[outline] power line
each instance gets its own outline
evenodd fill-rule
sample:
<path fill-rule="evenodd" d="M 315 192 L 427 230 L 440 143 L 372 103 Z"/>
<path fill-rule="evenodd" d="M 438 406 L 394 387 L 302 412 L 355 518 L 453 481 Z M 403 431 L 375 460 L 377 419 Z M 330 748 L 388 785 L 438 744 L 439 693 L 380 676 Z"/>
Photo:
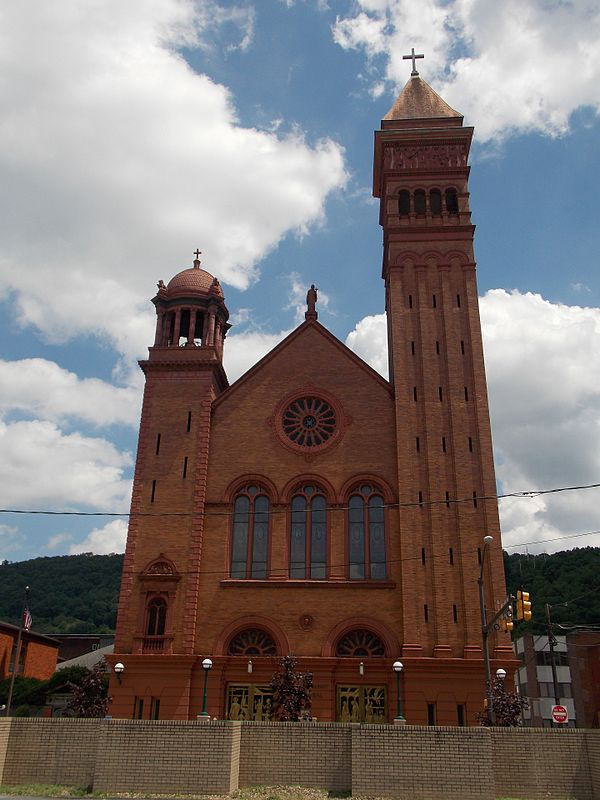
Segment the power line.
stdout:
<path fill-rule="evenodd" d="M 600 483 L 561 487 L 542 490 L 525 490 L 493 495 L 473 496 L 463 498 L 414 501 L 410 502 L 384 503 L 374 508 L 420 508 L 428 506 L 481 502 L 511 498 L 532 499 L 544 495 L 570 491 L 580 491 L 590 489 L 600 488 Z M 0 508 L 0 513 L 7 514 L 61 516 L 118 517 L 197 517 L 220 516 L 234 516 L 236 512 L 231 510 L 221 511 L 187 512 L 161 511 L 141 512 L 133 511 L 123 512 L 101 511 L 62 511 L 39 509 L 22 509 Z M 325 510 L 331 512 L 348 511 L 349 506 L 326 506 Z M 288 514 L 288 509 L 260 512 L 269 515 Z M 571 536 L 590 535 L 598 531 L 581 534 L 575 534 Z M 531 542 L 523 544 L 536 544 Z"/>

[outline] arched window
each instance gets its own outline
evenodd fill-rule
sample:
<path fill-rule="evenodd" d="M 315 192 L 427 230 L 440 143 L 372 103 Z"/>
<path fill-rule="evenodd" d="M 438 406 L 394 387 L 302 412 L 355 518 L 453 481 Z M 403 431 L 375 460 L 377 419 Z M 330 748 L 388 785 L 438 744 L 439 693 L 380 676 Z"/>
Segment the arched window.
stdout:
<path fill-rule="evenodd" d="M 445 192 L 446 210 L 448 214 L 455 215 L 459 213 L 457 191 L 453 188 L 448 188 Z"/>
<path fill-rule="evenodd" d="M 442 212 L 442 196 L 440 190 L 436 189 L 432 189 L 430 192 L 430 209 L 433 216 L 441 216 Z"/>
<path fill-rule="evenodd" d="M 398 212 L 400 216 L 409 216 L 410 212 L 410 192 L 407 190 L 400 190 L 398 197 Z"/>
<path fill-rule="evenodd" d="M 228 651 L 228 655 L 253 656 L 277 655 L 277 649 L 275 643 L 270 635 L 262 629 L 255 628 L 253 629 L 246 629 L 240 632 L 233 637 L 229 644 Z"/>
<path fill-rule="evenodd" d="M 327 578 L 327 522 L 326 501 L 323 491 L 316 485 L 307 483 L 297 487 L 291 502 L 290 551 L 290 578 L 322 580 Z"/>
<path fill-rule="evenodd" d="M 147 613 L 146 636 L 163 636 L 165 633 L 167 603 L 164 598 L 156 597 L 149 602 L 147 609 Z"/>
<path fill-rule="evenodd" d="M 339 640 L 336 649 L 336 656 L 341 657 L 362 657 L 385 656 L 385 648 L 383 643 L 377 635 L 368 630 L 362 629 L 357 629 L 348 632 Z"/>
<path fill-rule="evenodd" d="M 419 190 L 414 191 L 414 209 L 416 215 L 426 215 L 426 195 L 424 190 Z"/>
<path fill-rule="evenodd" d="M 263 488 L 255 484 L 249 484 L 239 491 L 234 500 L 233 533 L 232 538 L 231 565 L 231 578 L 242 578 L 263 579 L 267 577 L 268 546 L 269 530 L 269 501 Z"/>
<path fill-rule="evenodd" d="M 373 485 L 365 483 L 355 487 L 350 496 L 348 503 L 348 533 L 349 575 L 350 579 L 368 579 L 381 580 L 386 578 L 385 527 L 385 514 L 383 497 Z"/>

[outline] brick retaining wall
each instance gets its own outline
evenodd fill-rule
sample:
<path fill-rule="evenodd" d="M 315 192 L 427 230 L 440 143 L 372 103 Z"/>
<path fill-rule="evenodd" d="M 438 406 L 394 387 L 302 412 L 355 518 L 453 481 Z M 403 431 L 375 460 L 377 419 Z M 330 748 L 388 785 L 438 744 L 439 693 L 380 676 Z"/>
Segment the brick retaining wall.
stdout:
<path fill-rule="evenodd" d="M 130 791 L 176 793 L 228 793 L 240 787 L 262 784 L 293 784 L 336 791 L 352 791 L 353 795 L 428 800 L 491 800 L 495 797 L 517 797 L 529 800 L 549 799 L 600 800 L 600 730 L 494 729 L 402 726 L 367 726 L 339 723 L 268 723 L 45 719 L 11 719 L 0 719 L 0 784 L 43 783 L 88 787 L 107 792 Z"/>

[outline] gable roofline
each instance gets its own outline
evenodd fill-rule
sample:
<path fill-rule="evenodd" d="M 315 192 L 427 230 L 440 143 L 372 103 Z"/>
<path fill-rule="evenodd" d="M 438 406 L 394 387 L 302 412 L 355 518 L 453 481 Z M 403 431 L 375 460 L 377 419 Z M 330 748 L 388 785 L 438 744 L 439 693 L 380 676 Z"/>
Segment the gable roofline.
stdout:
<path fill-rule="evenodd" d="M 302 323 L 235 381 L 213 401 L 213 408 L 217 406 L 257 373 L 277 355 L 287 347 L 310 327 L 312 327 L 347 357 L 374 379 L 393 396 L 393 390 L 391 384 L 369 365 L 342 342 L 320 323 L 315 320 L 307 320 Z"/>

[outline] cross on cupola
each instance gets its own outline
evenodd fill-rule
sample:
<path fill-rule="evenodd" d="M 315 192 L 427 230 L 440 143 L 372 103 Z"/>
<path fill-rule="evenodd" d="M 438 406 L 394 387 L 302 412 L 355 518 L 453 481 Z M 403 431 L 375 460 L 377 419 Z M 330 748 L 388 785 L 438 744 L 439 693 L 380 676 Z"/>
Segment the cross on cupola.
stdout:
<path fill-rule="evenodd" d="M 424 54 L 416 54 L 414 47 L 411 50 L 411 54 L 402 56 L 403 60 L 412 60 L 412 69 L 411 76 L 418 76 L 419 74 L 416 68 L 416 59 L 424 58 Z"/>
<path fill-rule="evenodd" d="M 197 248 L 194 252 L 195 258 L 194 263 L 194 267 L 199 268 L 200 264 L 200 260 L 199 257 L 202 252 Z"/>

